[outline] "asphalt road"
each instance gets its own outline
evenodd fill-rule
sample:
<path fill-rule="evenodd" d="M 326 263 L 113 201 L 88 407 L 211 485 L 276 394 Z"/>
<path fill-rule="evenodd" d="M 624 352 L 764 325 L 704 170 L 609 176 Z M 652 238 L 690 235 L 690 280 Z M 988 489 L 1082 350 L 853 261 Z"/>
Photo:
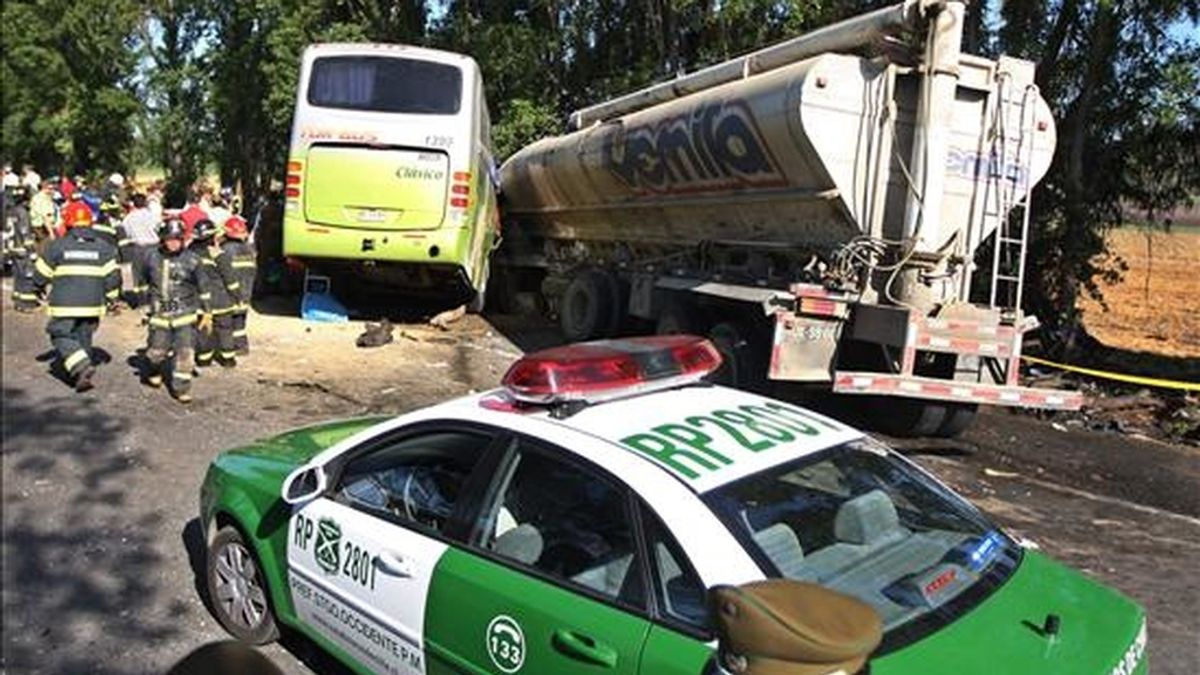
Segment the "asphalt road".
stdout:
<path fill-rule="evenodd" d="M 307 335 L 299 321 L 289 324 L 296 347 L 281 338 L 274 353 L 260 348 L 238 371 L 209 373 L 196 382 L 197 401 L 188 408 L 138 384 L 129 361 L 141 334 L 133 316 L 116 317 L 102 328 L 96 344 L 111 355 L 95 391 L 79 396 L 49 374 L 42 317 L 17 315 L 5 308 L 3 320 L 3 673 L 161 673 L 193 647 L 226 637 L 203 604 L 196 582 L 203 548 L 196 522 L 198 488 L 210 459 L 221 450 L 310 421 L 382 410 L 400 412 L 497 379 L 507 353 L 489 332 L 427 341 L 419 337 L 383 348 L 364 367 L 347 340 L 344 367 L 298 365 L 290 378 L 260 366 L 269 362 L 298 363 Z M 1200 669 L 1200 456 L 1195 449 L 1088 432 L 1061 432 L 1028 416 L 985 414 L 962 442 L 905 444 L 911 453 L 1017 533 L 1038 543 L 1044 550 L 1131 595 L 1149 609 L 1153 672 L 1191 674 Z M 286 673 L 334 673 L 340 670 L 300 638 L 265 651 Z"/>

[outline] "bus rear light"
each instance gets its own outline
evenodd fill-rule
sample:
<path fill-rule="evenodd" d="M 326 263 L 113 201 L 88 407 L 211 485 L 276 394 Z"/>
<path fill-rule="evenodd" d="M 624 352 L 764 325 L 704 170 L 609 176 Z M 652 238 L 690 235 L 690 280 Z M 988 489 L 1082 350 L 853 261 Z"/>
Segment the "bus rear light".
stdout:
<path fill-rule="evenodd" d="M 502 385 L 513 398 L 526 403 L 549 404 L 568 402 L 592 403 L 696 383 L 719 368 L 723 359 L 713 344 L 704 338 L 686 335 L 675 335 L 595 341 L 553 348 L 529 355 L 514 363 L 502 380 Z"/>
<path fill-rule="evenodd" d="M 451 186 L 451 190 L 452 194 L 463 195 L 470 195 L 470 186 L 465 184 L 456 184 Z"/>
<path fill-rule="evenodd" d="M 461 197 L 456 197 L 449 200 L 450 205 L 452 208 L 465 209 L 469 208 L 469 199 Z"/>
<path fill-rule="evenodd" d="M 298 173 L 302 171 L 302 163 L 298 161 L 289 161 L 287 165 L 287 171 L 290 173 Z"/>
<path fill-rule="evenodd" d="M 453 172 L 453 181 L 457 183 L 469 183 L 471 179 L 471 172 Z"/>
<path fill-rule="evenodd" d="M 287 187 L 285 193 L 287 198 L 299 198 L 301 193 L 300 189 L 295 187 Z"/>

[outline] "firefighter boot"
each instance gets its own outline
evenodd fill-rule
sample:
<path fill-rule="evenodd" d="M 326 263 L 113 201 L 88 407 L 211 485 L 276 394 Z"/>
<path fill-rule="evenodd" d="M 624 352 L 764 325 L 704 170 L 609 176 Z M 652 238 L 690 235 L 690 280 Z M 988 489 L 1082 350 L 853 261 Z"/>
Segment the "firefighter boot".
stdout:
<path fill-rule="evenodd" d="M 90 364 L 83 368 L 77 377 L 74 385 L 75 391 L 80 393 L 88 391 L 95 387 L 92 380 L 95 374 L 96 370 L 95 366 Z"/>

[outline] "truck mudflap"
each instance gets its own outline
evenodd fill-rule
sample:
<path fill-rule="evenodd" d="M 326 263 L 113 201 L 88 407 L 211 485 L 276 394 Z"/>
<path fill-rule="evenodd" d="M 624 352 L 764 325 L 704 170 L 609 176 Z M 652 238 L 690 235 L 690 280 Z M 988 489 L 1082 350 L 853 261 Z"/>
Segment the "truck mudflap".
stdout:
<path fill-rule="evenodd" d="M 1080 392 L 1043 389 L 1028 387 L 963 382 L 909 375 L 862 372 L 837 371 L 834 375 L 833 389 L 836 393 L 888 395 L 964 403 L 976 403 L 1003 406 L 1036 408 L 1054 410 L 1077 410 L 1083 405 L 1083 396 Z"/>

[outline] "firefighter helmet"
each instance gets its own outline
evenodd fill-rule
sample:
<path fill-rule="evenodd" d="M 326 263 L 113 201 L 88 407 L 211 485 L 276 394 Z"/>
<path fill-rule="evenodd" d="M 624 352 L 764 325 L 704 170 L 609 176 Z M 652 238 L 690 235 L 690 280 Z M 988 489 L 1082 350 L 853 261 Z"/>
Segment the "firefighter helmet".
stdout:
<path fill-rule="evenodd" d="M 63 222 L 66 227 L 90 227 L 93 223 L 93 214 L 90 208 L 84 202 L 77 200 L 73 200 L 63 208 L 62 216 Z"/>
<path fill-rule="evenodd" d="M 186 236 L 186 230 L 183 222 L 176 218 L 171 218 L 163 222 L 158 229 L 158 234 L 160 241 L 165 241 L 175 239 L 182 241 Z"/>
<path fill-rule="evenodd" d="M 211 241 L 217 233 L 217 228 L 211 219 L 201 219 L 195 223 L 192 234 L 193 240 L 199 242 Z"/>
<path fill-rule="evenodd" d="M 246 221 L 241 217 L 237 215 L 233 215 L 225 221 L 224 227 L 225 235 L 230 238 L 241 240 L 245 240 L 248 236 L 248 229 Z"/>

